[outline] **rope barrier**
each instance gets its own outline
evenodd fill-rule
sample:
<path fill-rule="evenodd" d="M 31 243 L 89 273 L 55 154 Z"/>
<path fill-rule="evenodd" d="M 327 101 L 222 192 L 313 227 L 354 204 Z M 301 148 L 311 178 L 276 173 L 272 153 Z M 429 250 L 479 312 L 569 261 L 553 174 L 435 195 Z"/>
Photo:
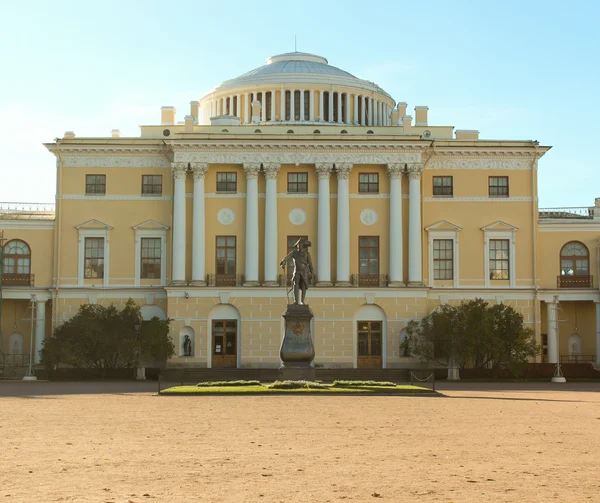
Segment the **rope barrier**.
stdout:
<path fill-rule="evenodd" d="M 428 376 L 428 377 L 424 379 L 420 379 L 413 374 L 413 372 L 411 372 L 411 376 L 417 381 L 422 382 L 430 381 L 429 380 L 434 377 L 434 375 L 433 373 Z"/>
<path fill-rule="evenodd" d="M 410 374 L 411 376 L 411 385 L 413 382 L 413 380 L 419 382 L 425 382 L 430 380 L 431 378 L 432 386 L 432 391 L 435 391 L 435 373 L 431 373 L 429 376 L 424 379 L 419 379 L 411 370 Z"/>

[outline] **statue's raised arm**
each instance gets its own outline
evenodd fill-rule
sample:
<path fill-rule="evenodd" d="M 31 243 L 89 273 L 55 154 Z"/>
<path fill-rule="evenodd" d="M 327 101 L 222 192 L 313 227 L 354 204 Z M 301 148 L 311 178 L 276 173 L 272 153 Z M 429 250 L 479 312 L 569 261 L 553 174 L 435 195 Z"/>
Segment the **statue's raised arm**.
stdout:
<path fill-rule="evenodd" d="M 283 258 L 280 264 L 282 268 L 285 268 L 285 263 L 291 258 L 294 263 L 294 270 L 292 278 L 294 295 L 294 304 L 304 305 L 304 301 L 306 296 L 306 292 L 314 274 L 311 256 L 307 249 L 312 243 L 306 239 L 302 237 L 295 243 L 294 248 L 287 256 Z"/>

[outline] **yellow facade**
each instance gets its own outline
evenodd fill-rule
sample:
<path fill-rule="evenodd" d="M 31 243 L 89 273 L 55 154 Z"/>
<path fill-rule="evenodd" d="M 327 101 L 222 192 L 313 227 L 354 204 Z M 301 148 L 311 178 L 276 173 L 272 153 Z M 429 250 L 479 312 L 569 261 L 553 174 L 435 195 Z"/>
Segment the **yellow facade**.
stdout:
<path fill-rule="evenodd" d="M 598 359 L 598 240 L 600 208 L 539 210 L 537 206 L 537 166 L 549 148 L 530 141 L 493 141 L 480 139 L 477 131 L 454 131 L 452 127 L 430 125 L 427 107 L 415 107 L 415 120 L 383 90 L 322 62 L 323 58 L 298 53 L 275 58 L 303 61 L 310 72 L 260 73 L 226 82 L 192 104 L 185 122 L 177 122 L 175 109 L 163 106 L 160 125 L 142 125 L 140 138 L 79 138 L 71 134 L 45 146 L 57 159 L 57 202 L 54 214 L 2 205 L 0 223 L 6 242 L 17 238 L 30 246 L 30 262 L 27 279 L 4 267 L 3 352 L 10 354 L 9 335 L 19 332 L 23 337 L 23 353 L 29 353 L 31 321 L 23 318 L 32 297 L 47 311 L 33 343 L 74 314 L 83 302 L 124 303 L 131 297 L 150 313 L 173 318 L 172 333 L 178 349 L 169 365 L 212 366 L 215 347 L 214 320 L 236 321 L 235 365 L 239 367 L 278 367 L 286 294 L 284 271 L 272 269 L 287 252 L 289 238 L 308 235 L 317 281 L 337 286 L 311 287 L 307 298 L 314 315 L 315 365 L 350 368 L 360 365 L 357 330 L 361 322 L 381 323 L 381 367 L 415 366 L 415 361 L 400 354 L 403 329 L 410 320 L 421 318 L 441 304 L 479 297 L 493 304 L 502 302 L 515 308 L 547 348 L 539 360 Z M 312 103 L 299 118 L 281 120 L 281 91 L 304 91 Z M 235 272 L 222 273 L 218 265 L 218 239 L 235 236 Z M 271 115 L 264 116 L 261 101 L 256 117 L 247 117 L 246 96 L 263 98 L 262 92 L 275 93 L 265 101 Z M 328 92 L 342 96 L 342 109 L 334 108 L 333 120 L 319 115 Z M 102 243 L 104 263 L 95 266 L 87 245 Z M 193 336 L 193 356 L 183 357 L 183 335 Z M 451 258 L 442 262 L 435 253 L 440 245 L 451 247 Z M 150 269 L 146 246 L 151 244 L 159 256 Z M 235 176 L 235 186 L 223 191 L 225 176 Z M 578 254 L 571 270 L 567 264 L 571 248 Z M 364 105 L 375 115 L 361 120 Z M 372 259 L 367 273 L 361 252 Z M 269 176 L 275 176 L 274 191 L 270 192 Z M 365 239 L 376 240 L 368 251 Z M 583 246 L 564 248 L 571 241 Z M 13 324 L 15 305 L 19 322 Z M 277 211 L 266 211 L 272 202 Z M 295 185 L 298 173 L 303 184 Z"/>

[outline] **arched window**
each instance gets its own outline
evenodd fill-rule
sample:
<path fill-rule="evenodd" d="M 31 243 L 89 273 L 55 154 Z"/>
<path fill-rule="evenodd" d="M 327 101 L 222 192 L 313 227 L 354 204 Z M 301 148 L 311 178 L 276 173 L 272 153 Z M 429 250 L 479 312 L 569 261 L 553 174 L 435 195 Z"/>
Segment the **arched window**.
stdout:
<path fill-rule="evenodd" d="M 253 132 L 256 133 L 260 133 L 263 132 L 259 129 L 257 129 Z"/>
<path fill-rule="evenodd" d="M 317 129 L 313 131 L 313 134 L 320 134 L 320 130 Z"/>
<path fill-rule="evenodd" d="M 223 129 L 222 132 L 223 133 L 228 133 L 229 131 L 227 129 Z"/>
<path fill-rule="evenodd" d="M 294 131 L 290 129 L 290 130 L 287 131 L 288 134 L 293 134 L 294 132 Z"/>
<path fill-rule="evenodd" d="M 561 263 L 561 276 L 589 276 L 589 252 L 586 246 L 581 243 L 576 241 L 572 241 L 563 246 L 560 257 Z"/>
<path fill-rule="evenodd" d="M 373 134 L 375 133 L 371 130 L 369 130 L 368 129 L 367 134 Z"/>
<path fill-rule="evenodd" d="M 348 131 L 346 130 L 341 130 L 341 134 L 348 134 Z"/>
<path fill-rule="evenodd" d="M 30 271 L 31 253 L 29 245 L 23 241 L 19 240 L 10 240 L 4 247 L 3 255 L 4 253 L 3 262 L 4 262 L 3 271 L 4 275 L 29 275 Z"/>

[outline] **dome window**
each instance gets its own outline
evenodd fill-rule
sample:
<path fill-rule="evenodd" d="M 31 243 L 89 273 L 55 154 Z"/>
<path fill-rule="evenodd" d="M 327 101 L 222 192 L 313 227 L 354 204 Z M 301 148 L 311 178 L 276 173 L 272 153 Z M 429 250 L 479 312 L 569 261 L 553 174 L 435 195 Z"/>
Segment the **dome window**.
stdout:
<path fill-rule="evenodd" d="M 367 134 L 374 134 L 373 130 L 369 130 L 368 129 Z"/>
<path fill-rule="evenodd" d="M 256 133 L 261 133 L 263 132 L 259 129 L 257 129 L 253 132 Z"/>
<path fill-rule="evenodd" d="M 223 133 L 228 133 L 229 131 L 227 129 L 223 129 L 222 132 Z"/>
<path fill-rule="evenodd" d="M 163 131 L 163 135 L 166 137 L 168 137 L 170 134 L 170 130 L 168 129 L 164 129 Z"/>
<path fill-rule="evenodd" d="M 343 130 L 342 129 L 341 134 L 348 134 L 348 131 L 347 130 Z"/>
<path fill-rule="evenodd" d="M 320 130 L 317 129 L 313 131 L 313 134 L 319 134 L 321 133 Z"/>
<path fill-rule="evenodd" d="M 288 130 L 287 132 L 288 134 L 292 134 L 295 132 L 292 130 Z"/>

